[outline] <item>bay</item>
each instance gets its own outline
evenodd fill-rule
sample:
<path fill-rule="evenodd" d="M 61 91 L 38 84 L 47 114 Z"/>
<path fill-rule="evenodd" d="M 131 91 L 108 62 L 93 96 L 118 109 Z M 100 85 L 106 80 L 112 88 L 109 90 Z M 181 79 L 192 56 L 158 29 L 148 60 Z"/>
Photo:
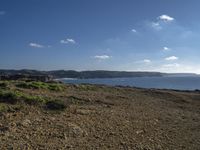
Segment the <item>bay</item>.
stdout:
<path fill-rule="evenodd" d="M 135 77 L 131 78 L 105 78 L 87 79 L 73 79 L 69 78 L 63 79 L 58 79 L 65 83 L 78 84 L 86 83 L 91 84 L 101 84 L 115 86 L 127 86 L 145 88 L 149 88 L 166 89 L 185 90 L 196 90 L 196 89 L 200 90 L 200 77 Z"/>

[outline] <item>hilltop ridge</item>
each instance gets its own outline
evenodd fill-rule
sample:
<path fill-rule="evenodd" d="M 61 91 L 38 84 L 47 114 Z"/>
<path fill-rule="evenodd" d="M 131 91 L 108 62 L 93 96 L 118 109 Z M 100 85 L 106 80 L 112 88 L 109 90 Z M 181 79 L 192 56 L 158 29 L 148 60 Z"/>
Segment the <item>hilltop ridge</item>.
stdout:
<path fill-rule="evenodd" d="M 173 76 L 197 76 L 197 74 L 191 73 L 173 73 L 175 74 L 170 73 L 152 72 L 145 72 L 139 71 L 135 72 L 127 71 L 111 71 L 103 70 L 85 71 L 66 70 L 44 71 L 32 70 L 26 69 L 22 69 L 24 70 L 0 70 L 0 75 L 14 75 L 19 74 L 38 75 L 50 75 L 54 77 L 55 78 L 112 78 L 131 77 L 154 77 Z"/>

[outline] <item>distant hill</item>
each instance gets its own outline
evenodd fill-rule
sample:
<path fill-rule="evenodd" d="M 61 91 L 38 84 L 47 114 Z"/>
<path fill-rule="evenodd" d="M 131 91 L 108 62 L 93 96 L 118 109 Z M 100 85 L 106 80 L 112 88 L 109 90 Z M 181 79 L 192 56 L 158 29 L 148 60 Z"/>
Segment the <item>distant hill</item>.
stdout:
<path fill-rule="evenodd" d="M 51 75 L 55 78 L 84 78 L 82 79 L 91 78 L 113 78 L 132 77 L 154 77 L 173 76 L 198 76 L 195 74 L 188 74 L 184 73 L 184 74 L 181 73 L 171 74 L 156 72 L 137 72 L 119 71 L 107 71 L 103 70 L 89 71 L 83 71 L 65 70 L 47 71 L 30 70 L 24 69 L 22 70 L 0 70 L 0 75 L 14 75 L 19 74 L 38 75 Z"/>
<path fill-rule="evenodd" d="M 37 75 L 51 75 L 55 78 L 112 78 L 129 77 L 159 77 L 163 76 L 163 74 L 159 72 L 135 72 L 117 71 L 106 71 L 102 70 L 92 71 L 82 71 L 66 70 L 47 71 L 27 70 L 0 70 L 0 75 L 11 75 L 20 74 Z"/>
<path fill-rule="evenodd" d="M 200 75 L 193 73 L 168 73 L 170 74 L 166 74 L 163 76 L 172 77 L 186 77 L 190 76 L 191 77 L 195 77 L 199 76 L 200 78 Z"/>

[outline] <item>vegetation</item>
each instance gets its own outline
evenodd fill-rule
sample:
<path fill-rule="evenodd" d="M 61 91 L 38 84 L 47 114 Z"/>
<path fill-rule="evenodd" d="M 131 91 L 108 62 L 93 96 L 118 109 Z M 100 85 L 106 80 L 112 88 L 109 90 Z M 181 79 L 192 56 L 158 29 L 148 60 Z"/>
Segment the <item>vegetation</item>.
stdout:
<path fill-rule="evenodd" d="M 21 88 L 34 89 L 45 89 L 55 91 L 62 91 L 64 87 L 62 84 L 53 83 L 49 83 L 39 82 L 34 81 L 32 82 L 25 82 L 17 83 L 16 86 Z"/>
<path fill-rule="evenodd" d="M 5 82 L 0 82 L 0 88 L 7 88 L 8 86 L 8 82 L 4 81 Z"/>
<path fill-rule="evenodd" d="M 63 110 L 67 107 L 66 103 L 63 102 L 65 101 L 57 100 L 52 100 L 54 101 L 50 101 L 46 102 L 46 108 L 50 110 Z"/>
<path fill-rule="evenodd" d="M 43 103 L 45 102 L 44 98 L 43 98 L 39 96 L 34 96 L 30 95 L 17 91 L 6 90 L 5 92 L 4 90 L 2 91 L 1 89 L 0 94 L 0 98 L 1 98 L 0 102 L 15 104 L 19 102 L 24 102 L 30 104 L 34 104 Z"/>
<path fill-rule="evenodd" d="M 11 104 L 24 103 L 30 105 L 34 105 L 43 106 L 49 110 L 62 110 L 66 108 L 67 106 L 63 101 L 56 99 L 55 100 L 52 98 L 48 96 L 39 94 L 34 94 L 30 92 L 26 92 L 22 90 L 25 89 L 29 89 L 30 91 L 38 89 L 39 90 L 43 89 L 53 91 L 62 91 L 64 87 L 64 85 L 53 83 L 33 82 L 15 81 L 5 81 L 0 83 L 0 88 L 1 86 L 0 93 L 0 112 L 4 110 L 6 110 L 6 106 L 1 104 Z M 13 88 L 8 88 L 9 86 Z"/>
<path fill-rule="evenodd" d="M 3 104 L 0 104 L 0 113 L 5 112 L 7 112 L 8 108 L 7 105 Z"/>

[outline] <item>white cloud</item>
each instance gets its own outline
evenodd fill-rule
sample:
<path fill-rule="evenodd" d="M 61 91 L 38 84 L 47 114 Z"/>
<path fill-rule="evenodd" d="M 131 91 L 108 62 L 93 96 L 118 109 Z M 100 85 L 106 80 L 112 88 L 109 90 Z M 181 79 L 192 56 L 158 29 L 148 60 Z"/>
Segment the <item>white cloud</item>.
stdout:
<path fill-rule="evenodd" d="M 147 59 L 144 59 L 143 62 L 146 63 L 151 63 L 151 60 Z"/>
<path fill-rule="evenodd" d="M 61 42 L 59 43 L 66 44 L 75 44 L 77 42 L 73 39 L 68 38 L 64 40 L 59 41 Z"/>
<path fill-rule="evenodd" d="M 135 33 L 137 33 L 137 30 L 135 29 L 130 30 Z"/>
<path fill-rule="evenodd" d="M 150 26 L 156 30 L 160 31 L 161 30 L 165 27 L 166 24 L 171 22 L 175 20 L 174 18 L 167 15 L 162 15 L 156 18 L 158 19 L 155 21 L 150 22 Z"/>
<path fill-rule="evenodd" d="M 166 22 L 171 22 L 175 20 L 174 18 L 167 15 L 162 15 L 158 17 L 158 21 L 159 20 Z"/>
<path fill-rule="evenodd" d="M 104 55 L 98 55 L 94 56 L 95 59 L 104 60 L 112 58 L 110 57 L 112 56 Z"/>
<path fill-rule="evenodd" d="M 44 46 L 40 44 L 34 43 L 30 43 L 29 46 L 36 48 L 44 48 Z"/>
<path fill-rule="evenodd" d="M 176 67 L 180 67 L 180 64 L 176 63 L 172 64 L 166 64 L 162 66 L 166 68 Z"/>
<path fill-rule="evenodd" d="M 172 50 L 168 47 L 163 47 L 163 51 L 169 51 Z"/>
<path fill-rule="evenodd" d="M 5 15 L 7 13 L 4 11 L 0 11 L 0 15 Z"/>
<path fill-rule="evenodd" d="M 168 61 L 178 60 L 179 58 L 175 56 L 171 56 L 164 59 Z"/>

